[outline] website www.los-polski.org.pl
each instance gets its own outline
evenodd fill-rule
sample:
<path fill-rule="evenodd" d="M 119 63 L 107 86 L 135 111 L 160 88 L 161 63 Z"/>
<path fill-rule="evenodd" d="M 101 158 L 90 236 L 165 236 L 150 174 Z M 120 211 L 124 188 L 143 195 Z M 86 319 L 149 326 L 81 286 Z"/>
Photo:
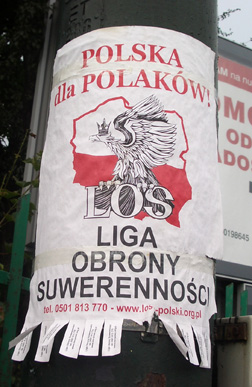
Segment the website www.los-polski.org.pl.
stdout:
<path fill-rule="evenodd" d="M 201 310 L 197 311 L 192 310 L 184 309 L 181 307 L 170 307 L 172 306 L 165 308 L 160 307 L 154 311 L 159 315 L 157 316 L 166 315 L 177 315 L 182 316 L 189 317 L 192 319 L 200 319 L 201 317 Z M 117 312 L 128 312 L 139 313 L 143 313 L 149 310 L 153 309 L 153 307 L 152 306 L 144 305 L 139 306 L 131 306 L 127 305 L 119 306 L 116 307 Z"/>

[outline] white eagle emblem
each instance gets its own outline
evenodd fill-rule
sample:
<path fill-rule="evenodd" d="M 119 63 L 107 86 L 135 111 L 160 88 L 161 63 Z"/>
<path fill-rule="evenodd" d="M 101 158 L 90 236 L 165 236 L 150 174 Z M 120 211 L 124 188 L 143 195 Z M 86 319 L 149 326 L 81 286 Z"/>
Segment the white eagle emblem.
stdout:
<path fill-rule="evenodd" d="M 105 117 L 101 125 L 97 123 L 98 127 L 98 134 L 91 136 L 89 140 L 103 142 L 116 155 L 118 159 L 113 172 L 114 177 L 111 182 L 106 183 L 100 182 L 100 190 L 97 190 L 95 201 L 97 208 L 107 209 L 110 203 L 110 198 L 114 190 L 119 184 L 136 185 L 140 191 L 144 192 L 148 189 L 152 189 L 160 185 L 152 170 L 153 168 L 167 164 L 173 153 L 175 148 L 176 132 L 176 126 L 168 122 L 167 116 L 163 109 L 163 107 L 157 98 L 153 95 L 141 101 L 131 108 L 120 114 L 113 120 L 114 128 L 119 131 L 124 135 L 124 140 L 118 139 L 112 136 L 109 130 L 111 123 L 106 124 Z M 132 193 L 129 186 L 126 186 L 122 196 L 121 201 L 125 203 L 125 213 L 130 213 L 132 205 Z M 157 199 L 165 201 L 162 190 L 155 190 Z M 155 211 L 158 211 L 158 205 L 152 203 L 152 206 L 156 206 Z"/>

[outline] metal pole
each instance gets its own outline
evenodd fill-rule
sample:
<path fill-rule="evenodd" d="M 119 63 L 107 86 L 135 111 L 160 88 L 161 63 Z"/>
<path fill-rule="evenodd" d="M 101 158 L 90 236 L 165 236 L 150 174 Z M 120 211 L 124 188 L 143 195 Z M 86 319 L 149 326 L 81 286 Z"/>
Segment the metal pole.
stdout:
<path fill-rule="evenodd" d="M 193 37 L 199 40 L 208 46 L 214 51 L 217 51 L 217 0 L 159 0 L 155 2 L 150 0 L 105 0 L 72 0 L 59 2 L 60 10 L 58 37 L 58 48 L 62 47 L 65 43 L 82 34 L 100 28 L 127 25 L 138 25 L 153 26 L 170 29 L 184 33 Z"/>
<path fill-rule="evenodd" d="M 184 359 L 167 335 L 156 334 L 144 336 L 134 326 L 130 326 L 122 334 L 122 353 L 114 357 L 80 357 L 76 360 L 70 359 L 58 354 L 64 331 L 60 331 L 56 337 L 50 363 L 37 363 L 33 361 L 35 355 L 37 343 L 33 346 L 23 367 L 24 379 L 23 386 L 73 386 L 116 386 L 120 387 L 139 386 L 178 386 L 187 385 L 197 387 L 210 387 L 212 383 L 212 371 L 193 366 Z M 96 29 L 115 26 L 133 25 L 155 26 L 175 30 L 191 36 L 201 41 L 216 52 L 217 48 L 217 0 L 159 0 L 155 2 L 148 0 L 68 0 L 56 2 L 59 12 L 58 26 L 56 36 L 58 49 L 62 47 L 65 43 L 82 34 Z M 35 331 L 35 338 L 39 332 Z"/>

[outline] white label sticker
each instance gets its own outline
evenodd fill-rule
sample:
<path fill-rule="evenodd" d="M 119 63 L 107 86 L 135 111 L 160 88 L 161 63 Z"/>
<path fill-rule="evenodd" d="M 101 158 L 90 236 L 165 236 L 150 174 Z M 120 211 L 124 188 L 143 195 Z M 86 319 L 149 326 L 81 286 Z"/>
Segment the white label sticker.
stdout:
<path fill-rule="evenodd" d="M 207 327 L 202 327 L 202 332 L 204 340 L 205 347 L 207 359 L 208 359 L 208 368 L 210 368 L 211 364 L 211 346 L 210 335 L 210 331 L 209 326 L 205 326 Z"/>
<path fill-rule="evenodd" d="M 99 350 L 100 336 L 104 321 L 102 320 L 88 320 L 86 323 L 85 329 L 81 346 L 79 353 L 79 355 L 93 356 L 97 356 L 99 354 Z"/>
<path fill-rule="evenodd" d="M 62 355 L 72 358 L 77 358 L 79 353 L 81 343 L 85 326 L 85 321 L 70 321 L 69 323 L 62 342 L 59 352 Z"/>
<path fill-rule="evenodd" d="M 105 321 L 104 330 L 103 342 L 102 353 L 103 356 L 111 356 L 119 354 L 121 351 L 121 342 L 122 326 L 123 320 L 111 321 L 107 320 L 109 321 Z"/>
<path fill-rule="evenodd" d="M 194 326 L 193 329 L 195 333 L 197 339 L 200 355 L 201 359 L 200 366 L 203 368 L 210 368 L 210 362 L 208 350 L 206 347 L 205 341 L 205 337 L 204 337 L 202 332 L 202 328 L 198 326 Z"/>
<path fill-rule="evenodd" d="M 43 340 L 48 330 L 52 324 L 52 322 L 50 322 L 46 321 L 42 323 L 41 328 L 40 337 L 37 350 L 35 357 L 35 361 L 42 362 L 49 362 L 54 340 L 51 340 L 49 344 L 47 345 L 42 345 Z"/>
<path fill-rule="evenodd" d="M 195 346 L 194 338 L 191 326 L 181 325 L 183 324 L 178 324 L 180 330 L 182 334 L 185 341 L 186 345 L 188 349 L 188 354 L 190 362 L 195 365 L 199 365 L 198 357 L 197 356 Z"/>
<path fill-rule="evenodd" d="M 25 334 L 23 339 L 21 341 L 20 340 L 16 346 L 12 356 L 12 360 L 19 361 L 20 361 L 24 360 L 30 348 L 30 345 L 33 331 L 35 327 L 31 327 L 33 328 L 25 329 L 25 331 L 23 333 Z"/>

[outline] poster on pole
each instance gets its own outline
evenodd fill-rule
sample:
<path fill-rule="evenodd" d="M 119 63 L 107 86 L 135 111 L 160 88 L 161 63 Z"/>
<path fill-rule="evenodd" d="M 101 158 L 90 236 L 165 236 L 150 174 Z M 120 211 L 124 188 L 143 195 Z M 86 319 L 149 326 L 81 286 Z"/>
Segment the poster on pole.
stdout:
<path fill-rule="evenodd" d="M 229 262 L 251 266 L 252 236 L 252 227 L 251 223 L 252 209 L 252 178 L 251 174 L 252 166 L 252 138 L 251 134 L 252 120 L 252 108 L 251 104 L 252 90 L 252 68 L 247 67 L 226 58 L 220 57 L 218 66 L 219 80 L 218 94 L 219 98 L 219 164 L 223 202 L 223 210 L 224 260 Z"/>
<path fill-rule="evenodd" d="M 35 271 L 32 279 L 30 304 L 24 327 L 42 323 L 37 359 L 47 362 L 54 337 L 63 326 L 68 325 L 59 353 L 70 357 L 99 355 L 100 336 L 103 329 L 102 356 L 114 356 L 121 352 L 120 340 L 124 318 L 140 324 L 146 321 L 150 324 L 154 315 L 164 323 L 168 333 L 183 354 L 193 364 L 210 368 L 209 319 L 216 310 L 214 295 L 213 260 L 222 258 L 222 219 L 217 157 L 216 106 L 214 83 L 214 53 L 205 45 L 189 36 L 174 31 L 151 27 L 129 26 L 97 30 L 74 39 L 58 51 L 55 63 L 47 137 L 42 161 L 37 234 Z M 17 337 L 14 359 L 19 361 Z M 196 354 L 196 341 L 201 355 Z"/>

